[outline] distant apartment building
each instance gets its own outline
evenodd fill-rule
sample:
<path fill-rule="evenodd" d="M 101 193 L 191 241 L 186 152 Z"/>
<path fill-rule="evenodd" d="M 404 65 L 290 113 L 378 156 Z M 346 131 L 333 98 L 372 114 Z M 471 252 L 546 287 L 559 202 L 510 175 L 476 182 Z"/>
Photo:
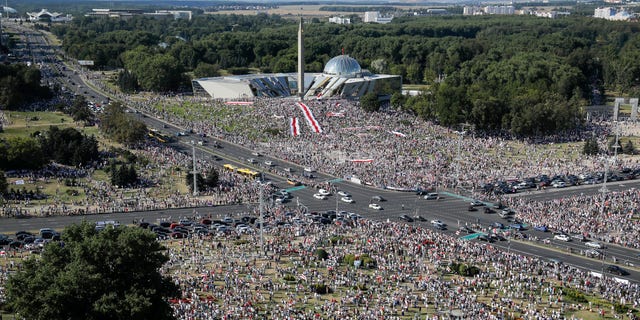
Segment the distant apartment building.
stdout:
<path fill-rule="evenodd" d="M 384 24 L 392 22 L 393 16 L 389 17 L 382 17 L 378 11 L 372 11 L 370 12 L 365 12 L 363 20 L 363 22 L 368 23 L 380 23 Z"/>
<path fill-rule="evenodd" d="M 336 17 L 331 17 L 330 19 L 329 17 L 329 22 L 339 24 L 351 24 L 351 22 L 350 18 Z"/>
<path fill-rule="evenodd" d="M 612 7 L 605 7 L 601 8 L 596 8 L 594 12 L 594 18 L 600 18 L 608 20 L 619 21 L 626 21 L 631 19 L 634 16 L 622 8 L 620 11 Z"/>
<path fill-rule="evenodd" d="M 485 14 L 496 15 L 511 15 L 515 14 L 515 7 L 513 6 L 485 6 L 484 9 Z"/>
<path fill-rule="evenodd" d="M 483 7 L 473 6 L 464 6 L 463 9 L 463 15 L 486 15 L 484 14 L 493 15 L 511 15 L 515 14 L 515 6 L 487 6 Z"/>

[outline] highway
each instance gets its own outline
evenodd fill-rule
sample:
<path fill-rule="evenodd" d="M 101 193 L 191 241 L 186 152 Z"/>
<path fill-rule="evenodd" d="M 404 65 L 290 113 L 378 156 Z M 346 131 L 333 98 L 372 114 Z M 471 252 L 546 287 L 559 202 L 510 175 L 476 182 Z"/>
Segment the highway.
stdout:
<path fill-rule="evenodd" d="M 481 206 L 478 211 L 468 211 L 470 198 L 440 190 L 441 200 L 425 200 L 411 192 L 397 192 L 360 185 L 323 173 L 314 172 L 317 182 L 331 182 L 332 195 L 326 200 L 317 200 L 312 195 L 318 191 L 310 186 L 292 187 L 286 183 L 284 168 L 290 168 L 295 173 L 301 173 L 304 167 L 283 160 L 270 157 L 268 150 L 252 150 L 210 137 L 204 137 L 208 142 L 201 145 L 197 144 L 202 138 L 194 133 L 178 137 L 177 133 L 186 130 L 135 110 L 131 110 L 148 125 L 175 139 L 170 145 L 190 155 L 194 147 L 196 151 L 196 157 L 217 163 L 220 167 L 226 163 L 254 169 L 264 173 L 264 179 L 284 189 L 288 189 L 294 198 L 284 206 L 291 207 L 304 206 L 310 211 L 342 210 L 357 213 L 365 218 L 383 221 L 400 221 L 399 216 L 405 214 L 413 217 L 417 215 L 424 217 L 427 221 L 415 221 L 411 224 L 431 227 L 430 220 L 437 219 L 447 224 L 447 230 L 440 231 L 460 238 L 467 234 L 457 234 L 459 226 L 475 226 L 487 227 L 495 222 L 509 223 L 495 213 L 485 214 Z M 604 249 L 605 260 L 588 258 L 580 254 L 588 248 L 578 240 L 567 242 L 554 240 L 552 234 L 535 231 L 530 225 L 523 233 L 529 240 L 516 239 L 494 242 L 494 246 L 528 255 L 559 259 L 566 263 L 597 272 L 601 272 L 604 266 L 613 263 L 613 256 L 619 265 L 631 273 L 623 278 L 634 281 L 640 281 L 640 257 L 638 251 L 611 245 Z M 60 229 L 67 225 L 83 221 L 117 220 L 124 224 L 143 218 L 148 221 L 191 216 L 195 213 L 220 217 L 227 215 L 238 215 L 257 210 L 257 205 L 210 207 L 141 212 L 119 213 L 88 216 L 71 216 L 23 219 L 3 219 L 0 225 L 0 233 L 11 233 L 21 230 L 35 230 L 46 227 Z M 563 188 L 536 192 L 525 192 L 514 195 L 542 200 L 579 194 L 600 195 L 601 184 L 597 185 Z M 104 95 L 93 91 L 71 68 L 62 68 L 62 63 L 54 62 L 58 67 L 57 72 L 64 74 L 56 80 L 97 99 L 105 101 Z M 33 62 L 46 61 L 41 55 L 55 56 L 56 50 L 32 50 L 36 45 L 45 46 L 47 40 L 41 36 L 31 35 L 25 40 L 31 48 Z M 640 186 L 640 180 L 607 183 L 607 190 L 614 191 Z M 351 193 L 355 203 L 343 203 L 336 193 L 337 189 Z M 383 209 L 377 210 L 369 208 L 373 196 L 380 196 L 388 200 L 379 203 Z M 255 159 L 256 163 L 248 163 L 249 158 Z M 272 166 L 266 165 L 264 161 L 272 161 Z"/>

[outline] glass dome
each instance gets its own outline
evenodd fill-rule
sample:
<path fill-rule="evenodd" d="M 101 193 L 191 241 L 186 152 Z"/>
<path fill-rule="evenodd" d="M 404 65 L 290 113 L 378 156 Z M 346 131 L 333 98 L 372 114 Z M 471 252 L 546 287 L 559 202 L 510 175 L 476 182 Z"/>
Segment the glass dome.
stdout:
<path fill-rule="evenodd" d="M 332 75 L 344 77 L 354 77 L 361 73 L 362 69 L 357 61 L 347 55 L 341 55 L 333 58 L 328 61 L 325 66 L 323 73 L 328 75 Z"/>

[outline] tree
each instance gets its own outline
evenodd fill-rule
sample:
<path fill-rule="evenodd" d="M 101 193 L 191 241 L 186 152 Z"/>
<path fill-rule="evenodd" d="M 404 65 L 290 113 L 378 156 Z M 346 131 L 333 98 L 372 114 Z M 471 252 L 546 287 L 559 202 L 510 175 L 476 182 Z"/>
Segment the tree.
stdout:
<path fill-rule="evenodd" d="M 588 155 L 596 155 L 599 153 L 599 149 L 597 141 L 594 137 L 590 139 L 586 140 L 583 149 L 583 154 Z"/>
<path fill-rule="evenodd" d="M 3 194 L 5 194 L 7 192 L 8 184 L 4 171 L 0 170 L 0 195 Z M 1 202 L 1 198 L 0 196 L 0 200 Z"/>
<path fill-rule="evenodd" d="M 374 93 L 367 93 L 360 98 L 360 105 L 363 110 L 370 112 L 375 112 L 379 110 L 381 106 L 380 102 L 378 99 L 377 95 Z"/>
<path fill-rule="evenodd" d="M 625 154 L 629 154 L 632 155 L 636 153 L 635 147 L 632 141 L 630 140 L 628 140 L 622 148 L 622 152 Z"/>
<path fill-rule="evenodd" d="M 85 319 L 89 320 L 106 319 L 151 319 L 155 320 L 174 319 L 168 298 L 179 296 L 179 288 L 167 277 L 160 274 L 159 269 L 168 259 L 164 252 L 165 248 L 156 241 L 154 233 L 140 228 L 128 227 L 108 228 L 98 232 L 93 224 L 85 223 L 67 227 L 62 234 L 63 244 L 55 242 L 49 243 L 38 260 L 34 257 L 25 261 L 20 271 L 9 278 L 6 288 L 7 292 L 7 302 L 12 311 L 27 319 Z"/>
<path fill-rule="evenodd" d="M 205 180 L 201 173 L 197 173 L 196 176 L 196 181 L 198 188 L 198 190 L 202 190 L 205 185 Z M 186 175 L 185 182 L 190 189 L 193 189 L 193 174 L 190 172 Z"/>
<path fill-rule="evenodd" d="M 214 168 L 213 167 L 206 173 L 205 183 L 209 188 L 213 188 L 217 186 L 219 181 L 219 175 L 218 171 Z"/>

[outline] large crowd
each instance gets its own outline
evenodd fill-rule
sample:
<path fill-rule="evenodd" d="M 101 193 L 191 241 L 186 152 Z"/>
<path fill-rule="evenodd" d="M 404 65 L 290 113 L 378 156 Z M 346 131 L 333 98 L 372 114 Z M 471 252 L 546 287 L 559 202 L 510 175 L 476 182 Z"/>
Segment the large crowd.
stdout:
<path fill-rule="evenodd" d="M 580 270 L 569 266 L 498 250 L 490 245 L 462 240 L 416 226 L 360 219 L 354 226 L 306 224 L 274 228 L 268 232 L 264 250 L 255 250 L 259 242 L 257 234 L 246 236 L 247 244 L 236 244 L 233 238 L 192 238 L 174 241 L 169 246 L 170 261 L 162 271 L 172 275 L 183 290 L 183 297 L 172 302 L 179 319 L 242 319 L 257 318 L 280 319 L 376 319 L 413 318 L 442 319 L 462 311 L 463 318 L 494 319 L 521 317 L 528 319 L 559 319 L 585 308 L 595 312 L 614 313 L 599 306 L 565 302 L 561 290 L 569 288 L 601 297 L 610 303 L 619 303 L 638 308 L 640 301 L 638 285 Z M 324 132 L 318 134 L 310 130 L 294 100 L 257 99 L 250 105 L 235 105 L 199 97 L 161 96 L 140 100 L 120 95 L 125 104 L 200 134 L 234 143 L 304 167 L 310 167 L 334 176 L 380 188 L 420 189 L 465 187 L 479 197 L 483 183 L 510 179 L 515 180 L 546 174 L 550 176 L 603 171 L 606 163 L 599 157 L 582 155 L 580 147 L 554 147 L 554 143 L 569 140 L 574 141 L 596 136 L 603 147 L 614 128 L 605 122 L 589 124 L 582 130 L 551 137 L 517 141 L 505 136 L 476 135 L 468 127 L 455 131 L 395 110 L 373 113 L 363 112 L 355 102 L 346 100 L 320 100 L 306 102 Z M 551 230 L 584 235 L 604 242 L 637 248 L 640 235 L 638 190 L 608 193 L 602 198 L 581 195 L 546 201 L 535 201 L 517 197 L 501 199 L 517 212 L 518 218 L 532 225 L 547 225 Z M 260 186 L 248 178 L 220 169 L 220 184 L 194 198 L 190 193 L 161 196 L 162 190 L 140 189 L 133 195 L 102 181 L 92 179 L 90 171 L 86 173 L 85 200 L 70 204 L 55 201 L 38 208 L 26 208 L 18 204 L 1 208 L 5 216 L 23 213 L 38 215 L 116 212 L 256 202 Z M 139 173 L 156 184 L 163 177 L 185 178 L 175 167 L 190 168 L 191 156 L 159 144 L 150 144 L 138 153 L 151 161 Z M 340 259 L 349 254 L 367 254 L 378 263 L 372 270 L 344 266 Z M 480 268 L 480 274 L 473 277 L 454 276 L 449 268 L 450 262 L 463 262 Z M 637 158 L 619 156 L 612 168 L 638 167 Z M 303 124 L 300 136 L 289 135 L 289 120 L 296 116 Z M 621 123 L 621 135 L 637 135 L 638 126 L 631 123 Z M 340 295 L 320 294 L 310 289 L 312 284 L 323 284 Z M 273 208 L 271 221 L 292 219 L 280 209 Z M 341 235 L 345 240 L 337 245 L 326 244 L 329 235 Z M 314 255 L 318 248 L 327 249 L 329 258 L 323 261 Z M 204 172 L 214 165 L 206 159 L 200 159 L 198 165 Z M 36 173 L 13 173 L 31 180 L 43 178 Z M 297 281 L 283 281 L 284 275 L 293 275 Z"/>
<path fill-rule="evenodd" d="M 182 289 L 183 297 L 172 301 L 178 319 L 401 319 L 449 319 L 456 316 L 466 319 L 500 319 L 520 317 L 526 319 L 569 319 L 573 313 L 589 310 L 595 314 L 603 312 L 609 317 L 616 313 L 609 306 L 571 302 L 562 290 L 577 290 L 600 298 L 609 303 L 638 307 L 640 296 L 639 284 L 617 281 L 610 277 L 577 269 L 570 266 L 501 250 L 482 243 L 457 239 L 432 230 L 400 223 L 372 221 L 361 219 L 353 225 L 338 225 L 294 224 L 291 219 L 306 219 L 301 216 L 288 216 L 276 213 L 269 219 L 291 222 L 291 226 L 271 229 L 266 236 L 262 250 L 258 234 L 249 235 L 247 243 L 236 243 L 236 237 L 195 238 L 176 241 L 168 245 L 170 260 L 162 270 L 171 275 Z M 455 276 L 451 269 L 451 261 L 477 267 L 482 271 L 474 277 Z M 376 263 L 374 268 L 355 267 L 344 262 L 347 255 L 369 255 Z M 319 284 L 324 285 L 332 294 L 319 293 L 312 288 Z M 329 256 L 324 260 L 315 254 L 320 249 L 326 250 Z M 340 236 L 340 242 L 331 244 L 329 238 Z M 634 318 L 623 312 L 615 318 Z"/>

